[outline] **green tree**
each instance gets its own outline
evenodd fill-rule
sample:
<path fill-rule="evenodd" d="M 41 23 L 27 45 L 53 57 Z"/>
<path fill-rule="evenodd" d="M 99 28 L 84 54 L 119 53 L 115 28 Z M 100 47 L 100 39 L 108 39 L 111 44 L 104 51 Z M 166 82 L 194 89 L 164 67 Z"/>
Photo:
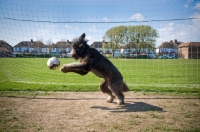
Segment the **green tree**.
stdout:
<path fill-rule="evenodd" d="M 128 34 L 127 32 L 129 42 L 137 44 L 136 45 L 136 50 L 138 54 L 139 54 L 142 48 L 149 48 L 151 49 L 155 47 L 156 37 L 157 39 L 158 35 L 157 31 L 150 26 L 146 25 L 140 25 L 136 26 L 128 26 L 127 31 L 128 29 Z"/>
<path fill-rule="evenodd" d="M 120 26 L 112 28 L 108 30 L 103 38 L 105 42 L 106 41 L 109 42 L 108 44 L 104 45 L 104 48 L 112 48 L 112 51 L 114 51 L 118 48 L 123 45 L 129 45 L 129 48 L 136 48 L 137 53 L 139 54 L 142 48 L 146 48 L 153 49 L 155 46 L 156 39 L 158 36 L 158 35 L 157 31 L 150 26 L 146 25 L 138 25 L 136 26 Z"/>
<path fill-rule="evenodd" d="M 105 46 L 106 48 L 106 46 L 112 49 L 112 53 L 113 52 L 117 49 L 120 48 L 120 45 L 124 44 L 124 38 L 126 35 L 127 31 L 127 27 L 125 26 L 117 26 L 119 27 L 115 27 L 108 30 L 103 38 L 105 42 L 106 41 L 109 43 L 105 44 L 104 48 Z"/>

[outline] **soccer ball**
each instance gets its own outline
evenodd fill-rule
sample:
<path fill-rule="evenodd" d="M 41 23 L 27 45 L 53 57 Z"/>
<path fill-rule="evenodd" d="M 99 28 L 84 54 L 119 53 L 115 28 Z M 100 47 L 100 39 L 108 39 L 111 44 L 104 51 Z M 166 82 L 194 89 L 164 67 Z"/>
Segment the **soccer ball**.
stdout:
<path fill-rule="evenodd" d="M 49 58 L 47 62 L 47 67 L 48 65 L 49 69 L 53 70 L 57 69 L 60 65 L 60 60 L 59 62 L 58 58 L 54 57 L 50 57 L 52 58 Z"/>

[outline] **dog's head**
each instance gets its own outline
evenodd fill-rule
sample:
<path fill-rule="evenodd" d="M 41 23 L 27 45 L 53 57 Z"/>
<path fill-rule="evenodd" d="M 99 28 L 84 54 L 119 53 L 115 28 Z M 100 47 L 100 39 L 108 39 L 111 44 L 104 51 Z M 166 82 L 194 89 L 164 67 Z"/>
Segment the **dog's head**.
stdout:
<path fill-rule="evenodd" d="M 85 40 L 85 33 L 83 33 L 79 38 L 75 39 L 72 43 L 72 47 L 71 56 L 76 60 L 80 59 L 78 58 L 83 58 L 83 56 L 84 56 L 86 52 L 89 47 L 88 43 L 87 45 L 87 40 Z"/>

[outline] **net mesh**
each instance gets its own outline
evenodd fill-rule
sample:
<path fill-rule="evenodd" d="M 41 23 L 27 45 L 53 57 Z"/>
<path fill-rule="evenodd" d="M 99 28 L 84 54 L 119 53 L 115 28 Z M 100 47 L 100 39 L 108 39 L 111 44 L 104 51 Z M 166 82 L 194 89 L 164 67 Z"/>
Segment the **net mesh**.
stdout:
<path fill-rule="evenodd" d="M 133 89 L 138 87 L 142 88 L 149 87 L 172 87 L 176 88 L 187 87 L 193 87 L 198 88 L 200 84 L 199 70 L 200 64 L 198 58 L 200 58 L 200 31 L 200 9 L 198 1 L 162 1 L 156 0 L 150 1 L 146 0 L 140 1 L 125 0 L 127 1 L 117 0 L 102 1 L 80 0 L 34 0 L 30 1 L 22 0 L 14 1 L 9 0 L 5 1 L 0 1 L 0 49 L 0 61 L 1 65 L 0 70 L 0 81 L 2 85 L 7 90 L 17 88 L 19 83 L 23 84 L 22 88 L 27 90 L 31 89 L 44 90 L 49 88 L 51 84 L 58 90 L 62 90 L 69 87 L 77 89 L 92 86 L 94 91 L 98 86 L 102 79 L 95 76 L 91 73 L 85 76 L 81 76 L 73 73 L 62 74 L 59 70 L 49 70 L 46 65 L 47 60 L 52 56 L 58 57 L 62 65 L 66 63 L 74 62 L 73 58 L 69 58 L 67 53 L 70 52 L 70 45 L 73 39 L 80 36 L 82 33 L 86 33 L 86 37 L 89 45 L 99 42 L 95 48 L 103 52 L 104 55 L 110 59 L 123 75 L 126 82 Z M 101 47 L 106 33 L 109 29 L 120 26 L 139 26 L 144 25 L 150 26 L 157 31 L 159 37 L 155 39 L 154 48 L 152 54 L 156 56 L 152 59 L 148 58 L 149 59 L 128 58 L 129 48 L 126 53 L 121 52 L 124 48 L 117 48 L 121 56 L 112 57 L 111 50 Z M 184 42 L 191 46 L 186 47 L 177 48 L 172 52 L 173 47 L 158 47 L 165 42 L 174 43 L 175 39 L 180 44 Z M 171 53 L 177 55 L 178 59 L 169 59 Z M 135 54 L 136 49 L 132 48 L 131 54 Z M 122 47 L 128 43 L 121 44 Z M 144 52 L 144 49 L 149 47 L 141 48 Z M 144 53 L 149 56 L 149 52 Z"/>

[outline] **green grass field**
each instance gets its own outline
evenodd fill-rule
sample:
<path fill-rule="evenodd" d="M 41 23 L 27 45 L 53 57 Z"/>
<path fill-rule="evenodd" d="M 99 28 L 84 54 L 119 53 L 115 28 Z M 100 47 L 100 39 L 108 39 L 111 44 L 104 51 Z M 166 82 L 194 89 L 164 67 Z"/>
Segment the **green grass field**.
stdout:
<path fill-rule="evenodd" d="M 187 93 L 200 93 L 200 60 L 196 59 L 187 59 L 189 60 L 181 59 L 110 59 L 123 75 L 125 81 L 128 85 L 132 91 L 170 92 Z M 69 73 L 65 74 L 61 73 L 59 69 L 55 70 L 49 70 L 46 65 L 47 58 L 0 58 L 0 91 L 19 91 L 23 90 L 34 91 L 84 91 L 99 91 L 99 85 L 102 79 L 97 77 L 93 73 L 89 73 L 87 76 L 83 76 L 73 73 Z M 74 60 L 70 58 L 60 58 L 61 66 L 66 63 L 74 62 Z"/>

